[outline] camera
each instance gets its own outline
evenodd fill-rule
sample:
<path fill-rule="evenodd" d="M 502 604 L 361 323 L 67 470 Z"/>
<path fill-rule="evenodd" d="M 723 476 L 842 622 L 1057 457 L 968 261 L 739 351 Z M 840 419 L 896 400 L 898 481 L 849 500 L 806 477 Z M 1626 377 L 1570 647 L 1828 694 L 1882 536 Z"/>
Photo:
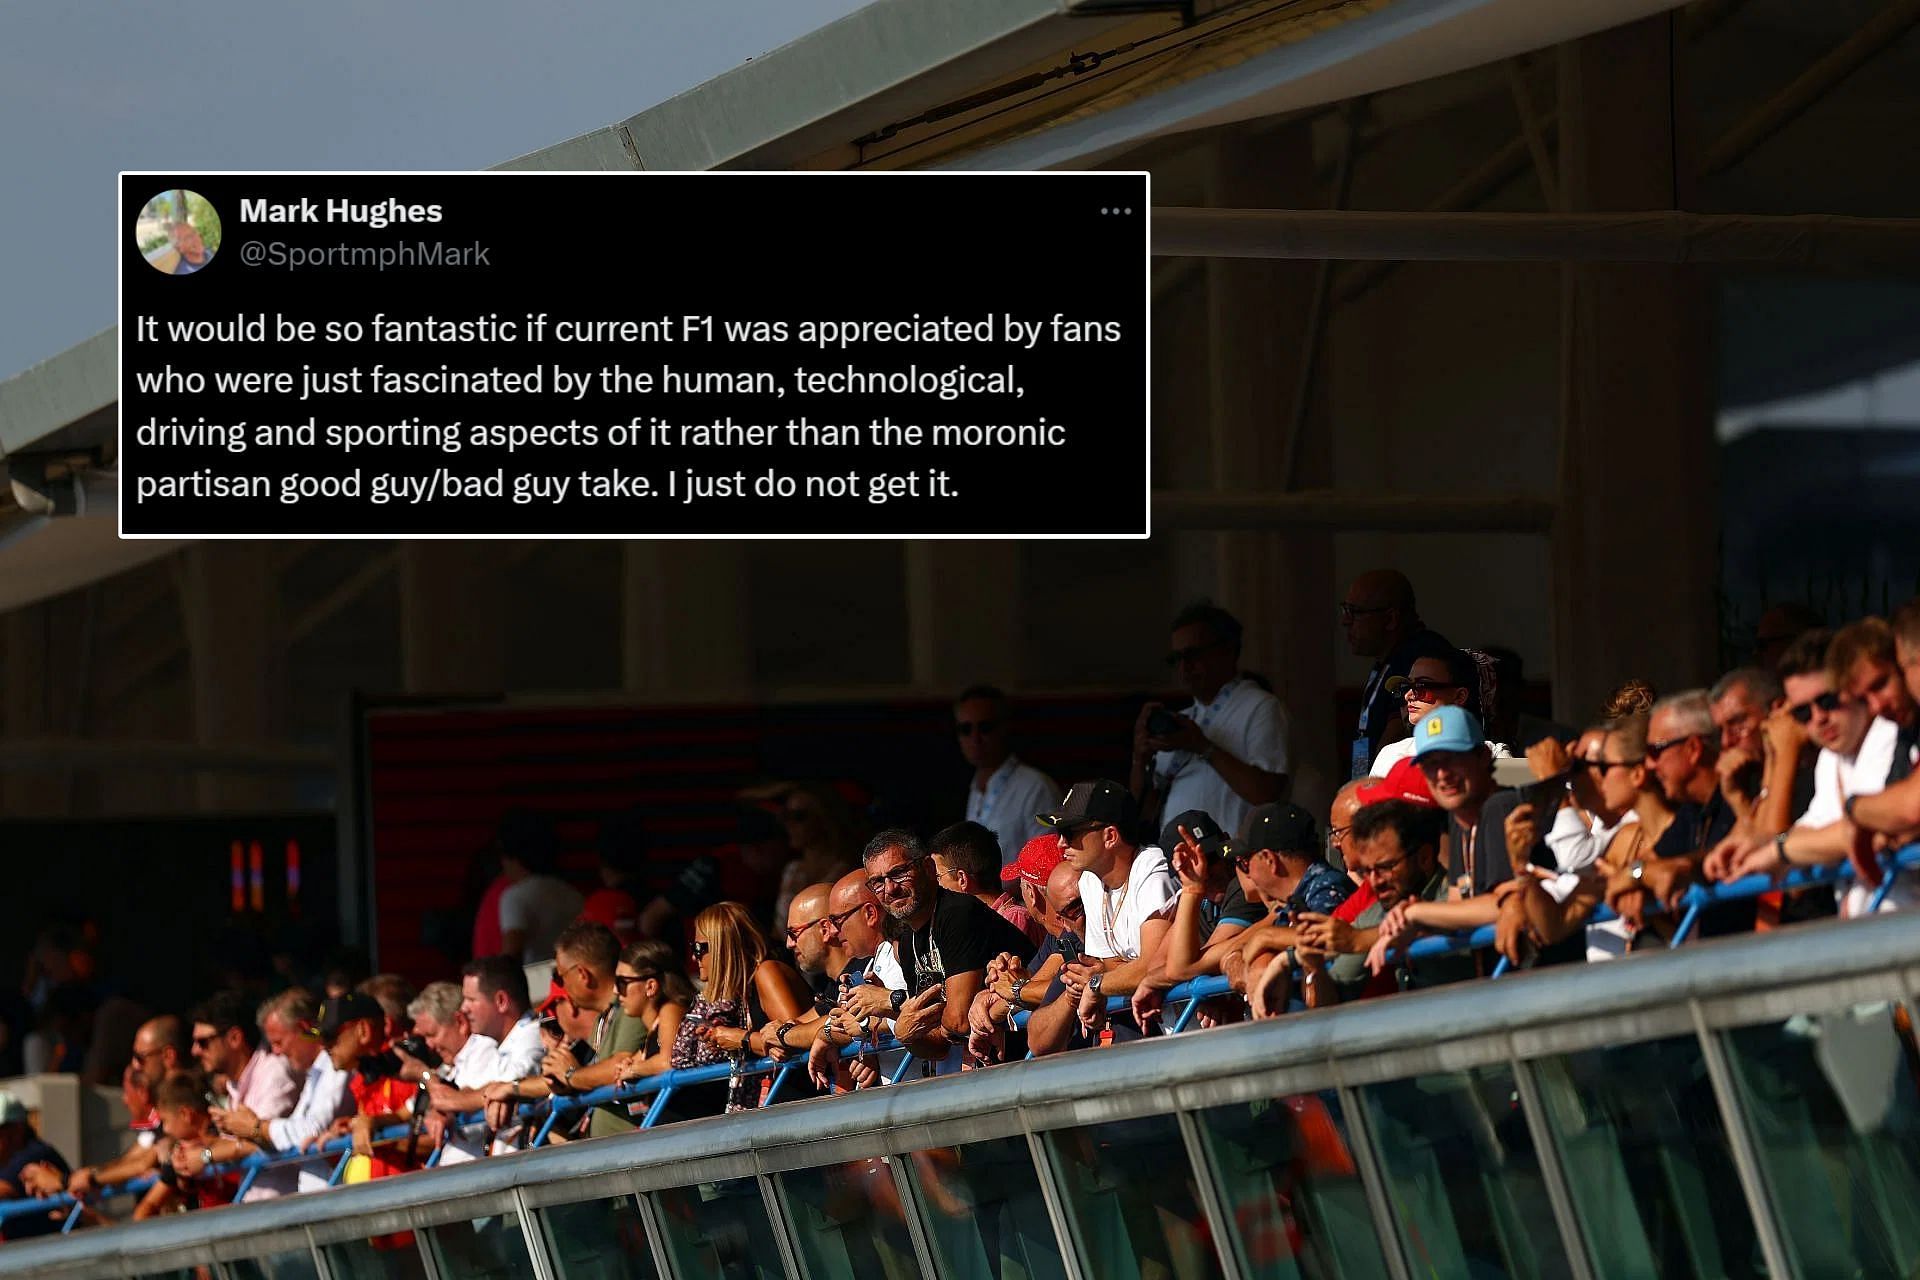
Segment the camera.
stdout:
<path fill-rule="evenodd" d="M 1149 736 L 1163 738 L 1177 732 L 1181 725 L 1177 716 L 1163 707 L 1155 707 L 1148 715 L 1146 726 Z"/>
<path fill-rule="evenodd" d="M 409 1035 L 397 1041 L 396 1046 L 401 1052 L 421 1063 L 430 1069 L 437 1069 L 443 1065 L 443 1058 L 427 1044 L 423 1037 L 416 1035 Z"/>

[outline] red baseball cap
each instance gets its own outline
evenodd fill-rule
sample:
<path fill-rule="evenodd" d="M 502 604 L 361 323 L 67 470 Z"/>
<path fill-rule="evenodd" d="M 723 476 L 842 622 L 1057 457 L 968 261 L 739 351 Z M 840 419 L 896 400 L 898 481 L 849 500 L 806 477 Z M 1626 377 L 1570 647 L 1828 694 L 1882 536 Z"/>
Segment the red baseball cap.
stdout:
<path fill-rule="evenodd" d="M 1356 789 L 1355 795 L 1361 807 L 1386 800 L 1402 800 L 1429 807 L 1437 807 L 1427 779 L 1412 757 L 1408 757 L 1393 766 L 1385 777 L 1371 780 Z"/>
<path fill-rule="evenodd" d="M 1063 851 L 1058 835 L 1046 834 L 1031 838 L 1022 848 L 1016 860 L 1003 866 L 1001 872 L 1001 883 L 1009 884 L 1023 879 L 1037 887 L 1044 889 L 1053 870 L 1063 858 Z"/>

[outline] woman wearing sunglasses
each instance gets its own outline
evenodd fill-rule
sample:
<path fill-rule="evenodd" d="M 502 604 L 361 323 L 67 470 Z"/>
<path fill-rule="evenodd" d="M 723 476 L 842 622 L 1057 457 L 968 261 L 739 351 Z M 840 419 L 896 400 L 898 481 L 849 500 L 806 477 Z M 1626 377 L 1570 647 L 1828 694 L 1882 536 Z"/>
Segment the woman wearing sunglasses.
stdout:
<path fill-rule="evenodd" d="M 1482 720 L 1482 708 L 1493 703 L 1496 685 L 1492 658 L 1478 651 L 1453 649 L 1440 655 L 1415 659 L 1406 676 L 1389 677 L 1384 687 L 1403 698 L 1404 723 L 1408 730 L 1440 705 L 1459 705 Z M 1370 777 L 1385 777 L 1395 764 L 1412 756 L 1415 744 L 1411 736 L 1404 735 L 1383 745 L 1369 769 Z M 1496 760 L 1511 755 L 1506 745 L 1489 741 L 1487 745 Z"/>
<path fill-rule="evenodd" d="M 625 1055 L 616 1079 L 622 1083 L 665 1072 L 671 1067 L 671 1052 L 686 1013 L 694 998 L 693 988 L 682 967 L 675 947 L 663 941 L 643 940 L 624 949 L 613 979 L 620 1008 L 627 1017 L 638 1020 L 646 1029 L 646 1039 L 639 1051 Z"/>
<path fill-rule="evenodd" d="M 812 995 L 800 972 L 774 956 L 766 936 L 740 903 L 722 901 L 704 910 L 695 919 L 691 955 L 703 990 L 682 1018 L 671 1049 L 671 1065 L 680 1068 L 765 1056 L 766 1049 L 759 1028 L 798 1021 L 812 1005 Z M 674 1108 L 679 1115 L 704 1115 L 750 1107 L 758 1081 L 736 1081 L 675 1091 Z"/>

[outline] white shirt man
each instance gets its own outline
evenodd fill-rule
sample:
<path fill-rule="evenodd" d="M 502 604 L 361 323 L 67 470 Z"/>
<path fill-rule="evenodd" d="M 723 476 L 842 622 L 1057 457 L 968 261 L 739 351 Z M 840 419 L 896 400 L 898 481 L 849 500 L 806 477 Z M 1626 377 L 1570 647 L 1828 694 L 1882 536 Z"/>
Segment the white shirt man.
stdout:
<path fill-rule="evenodd" d="M 1279 699 L 1243 676 L 1227 681 L 1206 706 L 1195 700 L 1184 712 L 1212 742 L 1243 762 L 1270 773 L 1288 773 L 1288 716 Z M 1153 758 L 1157 785 L 1166 793 L 1161 813 L 1171 815 L 1197 809 L 1207 813 L 1226 831 L 1238 831 L 1254 804 L 1239 794 L 1201 755 L 1186 751 L 1159 751 Z"/>
<path fill-rule="evenodd" d="M 497 1043 L 491 1073 L 483 1083 L 520 1080 L 535 1075 L 546 1053 L 539 1031 L 539 1018 L 533 1011 L 527 1011 L 512 1025 L 503 1039 Z M 473 1039 L 495 1044 L 491 1039 L 475 1033 Z"/>
<path fill-rule="evenodd" d="M 988 779 L 985 788 L 969 785 L 966 818 L 992 830 L 999 841 L 1003 865 L 1014 862 L 1026 841 L 1046 830 L 1033 815 L 1051 810 L 1060 801 L 1061 791 L 1057 784 L 1043 772 L 1010 754 Z"/>
<path fill-rule="evenodd" d="M 1137 848 L 1125 886 L 1108 890 L 1097 873 L 1086 871 L 1080 876 L 1080 894 L 1085 913 L 1086 953 L 1092 957 L 1128 960 L 1139 958 L 1143 923 L 1168 913 L 1181 892 L 1163 851 L 1155 845 Z"/>
<path fill-rule="evenodd" d="M 226 1088 L 230 1105 L 245 1105 L 262 1119 L 280 1118 L 291 1113 L 301 1092 L 301 1083 L 286 1059 L 274 1053 L 263 1043 L 253 1053 L 239 1075 L 227 1081 Z"/>
<path fill-rule="evenodd" d="M 1841 821 L 1845 817 L 1844 804 L 1851 795 L 1874 795 L 1884 789 L 1900 733 L 1894 721 L 1876 716 L 1852 757 L 1823 747 L 1816 761 L 1814 796 L 1807 810 L 1795 821 L 1796 828 L 1819 829 Z M 1883 911 L 1920 909 L 1920 888 L 1911 876 L 1899 876 L 1878 909 Z M 1855 882 L 1846 892 L 1840 914 L 1850 917 L 1866 914 L 1878 889 Z"/>
<path fill-rule="evenodd" d="M 349 1088 L 352 1072 L 335 1067 L 330 1055 L 322 1050 L 309 1068 L 299 1097 L 290 1115 L 267 1122 L 265 1134 L 276 1155 L 294 1151 L 328 1128 L 338 1118 L 354 1114 L 358 1106 Z M 305 1165 L 287 1164 L 263 1169 L 245 1199 L 249 1201 L 272 1198 L 324 1185 L 327 1171 L 317 1175 L 307 1173 Z"/>

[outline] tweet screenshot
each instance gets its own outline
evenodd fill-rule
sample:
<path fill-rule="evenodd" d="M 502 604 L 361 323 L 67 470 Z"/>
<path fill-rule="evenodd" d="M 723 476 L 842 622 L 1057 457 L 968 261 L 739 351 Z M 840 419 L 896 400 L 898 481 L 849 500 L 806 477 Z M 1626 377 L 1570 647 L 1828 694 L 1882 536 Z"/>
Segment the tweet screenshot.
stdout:
<path fill-rule="evenodd" d="M 126 239 L 119 277 L 121 537 L 1148 537 L 1148 176 L 1143 173 L 927 174 L 120 174 Z"/>

